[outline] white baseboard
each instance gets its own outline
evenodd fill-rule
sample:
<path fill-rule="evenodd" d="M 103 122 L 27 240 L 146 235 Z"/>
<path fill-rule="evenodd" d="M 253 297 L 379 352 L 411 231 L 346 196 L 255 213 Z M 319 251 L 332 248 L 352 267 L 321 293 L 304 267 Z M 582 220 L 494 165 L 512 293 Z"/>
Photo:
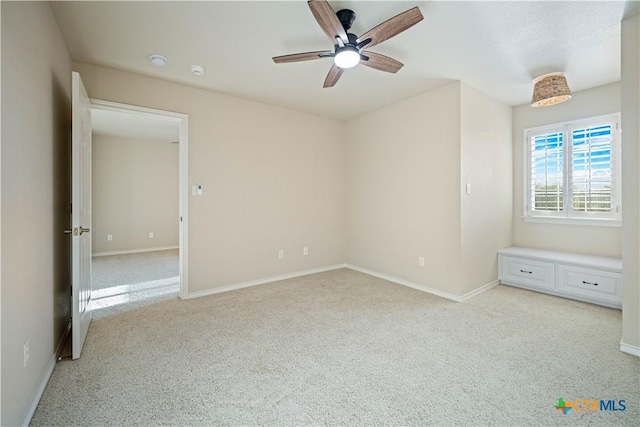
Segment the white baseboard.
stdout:
<path fill-rule="evenodd" d="M 620 343 L 620 351 L 639 357 L 640 357 L 640 347 L 627 344 L 622 341 Z"/>
<path fill-rule="evenodd" d="M 426 286 L 422 285 L 392 276 L 350 264 L 346 264 L 346 267 L 353 270 L 376 277 L 417 290 L 434 295 L 457 302 L 463 302 L 497 285 L 500 281 L 496 280 L 484 285 L 479 288 L 464 295 L 460 296 Z"/>
<path fill-rule="evenodd" d="M 29 425 L 46 387 L 55 367 L 56 362 L 64 346 L 66 339 L 71 331 L 72 324 L 70 321 L 57 344 L 55 352 L 48 364 L 43 378 L 40 385 L 36 391 L 21 426 L 27 426 Z"/>
<path fill-rule="evenodd" d="M 461 298 L 463 302 L 468 300 L 487 290 L 492 288 L 500 283 L 498 279 L 495 280 L 484 285 L 462 296 Z"/>
<path fill-rule="evenodd" d="M 296 272 L 267 278 L 254 280 L 187 294 L 183 299 L 191 299 L 245 288 L 308 275 L 342 268 L 346 268 L 386 280 L 398 284 L 431 294 L 457 302 L 463 302 L 499 284 L 498 280 L 493 281 L 482 286 L 462 296 L 458 296 L 453 294 L 408 281 L 392 276 L 350 264 L 338 264 L 334 265 Z"/>
<path fill-rule="evenodd" d="M 258 279 L 250 281 L 234 284 L 212 289 L 196 292 L 186 294 L 188 295 L 183 299 L 192 299 L 211 295 L 245 288 L 274 282 L 294 278 L 322 272 L 344 268 L 346 264 L 337 264 L 334 265 L 285 274 L 262 279 Z"/>
<path fill-rule="evenodd" d="M 22 423 L 22 426 L 27 427 L 29 425 L 37 407 L 55 367 L 57 354 L 53 354 L 46 368 L 44 376 L 32 399 L 29 407 Z"/>
<path fill-rule="evenodd" d="M 117 251 L 101 252 L 91 254 L 93 257 L 97 257 L 115 255 L 131 254 L 136 253 L 152 252 L 159 251 L 179 249 L 179 246 L 169 246 L 165 247 L 160 247 L 141 249 L 137 249 Z"/>
<path fill-rule="evenodd" d="M 385 280 L 411 288 L 457 302 L 463 302 L 462 297 L 422 285 L 392 276 L 350 264 L 346 264 L 346 268 Z"/>

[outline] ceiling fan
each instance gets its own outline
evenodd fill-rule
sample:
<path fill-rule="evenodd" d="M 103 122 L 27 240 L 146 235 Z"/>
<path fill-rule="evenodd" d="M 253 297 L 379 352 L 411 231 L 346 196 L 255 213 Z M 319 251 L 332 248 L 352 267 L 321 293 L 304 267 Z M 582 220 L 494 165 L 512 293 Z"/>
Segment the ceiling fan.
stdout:
<path fill-rule="evenodd" d="M 368 51 L 368 49 L 389 39 L 406 30 L 421 21 L 423 17 L 418 7 L 410 9 L 386 21 L 371 29 L 359 37 L 348 32 L 355 18 L 355 11 L 344 9 L 335 12 L 326 0 L 309 0 L 308 4 L 314 17 L 322 29 L 334 44 L 334 50 L 309 52 L 273 57 L 274 63 L 285 63 L 311 60 L 328 57 L 332 57 L 334 62 L 324 82 L 323 88 L 333 87 L 346 69 L 354 67 L 359 63 L 378 70 L 395 73 L 404 65 L 398 61 L 378 53 Z"/>

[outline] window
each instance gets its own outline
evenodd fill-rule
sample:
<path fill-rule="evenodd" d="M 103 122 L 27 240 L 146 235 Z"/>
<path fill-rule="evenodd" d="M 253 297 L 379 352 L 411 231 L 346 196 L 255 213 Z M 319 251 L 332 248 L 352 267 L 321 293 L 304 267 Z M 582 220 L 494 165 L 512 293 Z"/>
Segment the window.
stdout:
<path fill-rule="evenodd" d="M 526 130 L 525 151 L 525 221 L 556 222 L 581 224 L 620 225 L 620 174 L 619 113 L 600 117 Z"/>

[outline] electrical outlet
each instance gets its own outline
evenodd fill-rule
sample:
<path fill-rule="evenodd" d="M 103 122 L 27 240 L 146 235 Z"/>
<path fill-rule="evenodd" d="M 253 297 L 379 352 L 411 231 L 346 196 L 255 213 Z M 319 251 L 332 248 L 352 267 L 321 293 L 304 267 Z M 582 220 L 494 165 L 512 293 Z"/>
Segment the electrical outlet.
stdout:
<path fill-rule="evenodd" d="M 284 259 L 284 250 L 279 250 L 278 253 L 278 258 L 280 259 Z"/>
<path fill-rule="evenodd" d="M 149 238 L 152 239 L 154 238 L 154 233 L 152 232 L 149 233 Z"/>
<path fill-rule="evenodd" d="M 203 194 L 203 184 L 201 183 L 197 183 L 197 184 L 192 186 L 192 195 L 195 196 L 202 196 Z"/>
<path fill-rule="evenodd" d="M 23 347 L 24 365 L 25 369 L 27 367 L 29 358 L 30 358 L 30 340 L 27 340 L 24 345 Z"/>
<path fill-rule="evenodd" d="M 420 267 L 424 267 L 425 265 L 425 258 L 423 257 L 418 257 L 418 266 Z"/>
<path fill-rule="evenodd" d="M 107 239 L 108 241 L 112 241 L 113 239 L 113 237 L 110 233 L 108 236 L 107 234 Z"/>
<path fill-rule="evenodd" d="M 309 249 L 306 245 L 303 249 L 303 255 L 307 256 L 308 254 L 309 256 Z"/>

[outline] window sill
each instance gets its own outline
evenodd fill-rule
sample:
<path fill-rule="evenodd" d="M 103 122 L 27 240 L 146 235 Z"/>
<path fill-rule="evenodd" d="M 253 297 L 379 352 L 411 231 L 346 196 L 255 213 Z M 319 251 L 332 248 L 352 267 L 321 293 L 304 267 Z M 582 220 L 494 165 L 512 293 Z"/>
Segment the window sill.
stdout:
<path fill-rule="evenodd" d="M 550 217 L 523 216 L 524 222 L 553 224 L 570 225 L 592 226 L 613 227 L 622 227 L 622 221 L 613 219 L 604 219 L 582 218 Z"/>

